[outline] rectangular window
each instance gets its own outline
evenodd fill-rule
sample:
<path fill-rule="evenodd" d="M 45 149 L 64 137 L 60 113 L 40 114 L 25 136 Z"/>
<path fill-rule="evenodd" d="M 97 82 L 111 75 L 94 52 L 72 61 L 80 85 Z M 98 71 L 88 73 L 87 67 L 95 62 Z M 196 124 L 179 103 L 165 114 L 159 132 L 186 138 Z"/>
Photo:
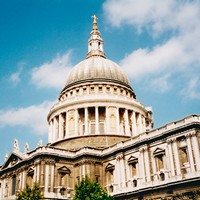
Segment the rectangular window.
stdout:
<path fill-rule="evenodd" d="M 15 195 L 16 189 L 16 175 L 14 175 L 12 179 L 12 195 Z"/>
<path fill-rule="evenodd" d="M 164 158 L 163 154 L 161 154 L 156 156 L 155 157 L 156 163 L 156 167 L 157 171 L 159 171 L 164 168 L 164 165 L 163 156 Z"/>
<path fill-rule="evenodd" d="M 106 87 L 107 92 L 111 91 L 110 90 L 110 87 Z"/>
<path fill-rule="evenodd" d="M 94 87 L 91 87 L 90 90 L 92 92 L 94 92 Z"/>

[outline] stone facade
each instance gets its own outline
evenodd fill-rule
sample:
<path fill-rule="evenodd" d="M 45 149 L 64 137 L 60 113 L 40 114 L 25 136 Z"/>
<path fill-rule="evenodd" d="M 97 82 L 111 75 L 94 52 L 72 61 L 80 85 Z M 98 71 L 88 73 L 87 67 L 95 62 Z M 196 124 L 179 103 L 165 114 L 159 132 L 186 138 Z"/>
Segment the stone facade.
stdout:
<path fill-rule="evenodd" d="M 49 129 L 49 143 L 44 147 L 40 141 L 36 149 L 30 151 L 27 144 L 24 153 L 19 151 L 18 142 L 14 141 L 14 151 L 7 157 L 0 169 L 0 199 L 15 199 L 16 193 L 26 187 L 26 185 L 33 186 L 34 182 L 38 182 L 46 199 L 73 199 L 74 187 L 85 175 L 98 182 L 116 199 L 198 199 L 200 181 L 200 115 L 191 115 L 180 120 L 169 123 L 159 128 L 153 129 L 152 109 L 143 105 L 138 101 L 127 77 L 115 63 L 106 59 L 103 49 L 103 41 L 97 26 L 96 18 L 94 15 L 93 29 L 90 35 L 87 58 L 72 69 L 57 102 L 51 109 L 48 115 Z"/>

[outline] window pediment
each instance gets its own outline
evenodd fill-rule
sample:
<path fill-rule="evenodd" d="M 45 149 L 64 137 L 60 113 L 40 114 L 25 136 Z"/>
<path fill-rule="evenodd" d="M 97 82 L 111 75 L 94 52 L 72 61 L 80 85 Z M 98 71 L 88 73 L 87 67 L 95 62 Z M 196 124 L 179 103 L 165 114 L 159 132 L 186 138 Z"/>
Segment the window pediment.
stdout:
<path fill-rule="evenodd" d="M 18 155 L 14 153 L 12 153 L 5 162 L 2 166 L 2 169 L 12 166 L 16 164 L 22 160 L 22 159 L 23 158 Z"/>
<path fill-rule="evenodd" d="M 61 167 L 58 169 L 58 171 L 59 173 L 64 174 L 70 174 L 71 172 L 71 170 L 65 166 Z"/>
<path fill-rule="evenodd" d="M 136 163 L 138 162 L 138 158 L 134 157 L 135 156 L 130 156 L 130 159 L 129 157 L 128 162 L 129 164 Z"/>
<path fill-rule="evenodd" d="M 165 149 L 157 148 L 156 148 L 153 153 L 154 156 L 163 155 L 165 154 Z"/>
<path fill-rule="evenodd" d="M 28 177 L 29 176 L 33 176 L 34 172 L 33 168 L 29 168 L 27 172 Z"/>
<path fill-rule="evenodd" d="M 105 169 L 106 171 L 110 171 L 115 169 L 115 166 L 113 164 L 109 163 L 108 163 Z"/>

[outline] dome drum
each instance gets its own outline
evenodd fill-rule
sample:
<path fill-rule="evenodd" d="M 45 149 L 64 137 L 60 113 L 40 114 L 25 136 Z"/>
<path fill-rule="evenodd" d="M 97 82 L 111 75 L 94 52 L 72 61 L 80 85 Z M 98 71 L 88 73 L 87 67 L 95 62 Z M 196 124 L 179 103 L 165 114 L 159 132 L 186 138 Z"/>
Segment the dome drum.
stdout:
<path fill-rule="evenodd" d="M 98 149 L 103 149 L 109 147 L 118 143 L 126 140 L 130 138 L 128 136 L 112 135 L 98 135 L 98 137 L 95 135 L 91 135 L 89 136 L 84 136 L 74 137 L 53 143 L 49 146 L 52 146 L 56 148 L 63 149 L 74 150 L 78 150 L 84 147 L 88 147 Z"/>

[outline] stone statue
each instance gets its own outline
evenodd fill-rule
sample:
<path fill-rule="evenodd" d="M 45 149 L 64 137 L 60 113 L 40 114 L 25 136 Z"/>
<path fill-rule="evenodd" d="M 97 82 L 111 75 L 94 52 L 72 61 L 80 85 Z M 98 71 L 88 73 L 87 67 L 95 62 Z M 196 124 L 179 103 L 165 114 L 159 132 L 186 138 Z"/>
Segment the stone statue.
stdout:
<path fill-rule="evenodd" d="M 14 139 L 14 150 L 19 151 L 19 149 L 18 140 L 16 139 Z"/>
<path fill-rule="evenodd" d="M 8 158 L 8 154 L 6 152 L 5 158 L 5 162 Z"/>
<path fill-rule="evenodd" d="M 41 147 L 42 145 L 42 140 L 40 139 L 37 145 L 37 147 Z"/>
<path fill-rule="evenodd" d="M 29 147 L 28 143 L 26 143 L 24 149 L 25 147 L 25 153 L 29 152 Z"/>

